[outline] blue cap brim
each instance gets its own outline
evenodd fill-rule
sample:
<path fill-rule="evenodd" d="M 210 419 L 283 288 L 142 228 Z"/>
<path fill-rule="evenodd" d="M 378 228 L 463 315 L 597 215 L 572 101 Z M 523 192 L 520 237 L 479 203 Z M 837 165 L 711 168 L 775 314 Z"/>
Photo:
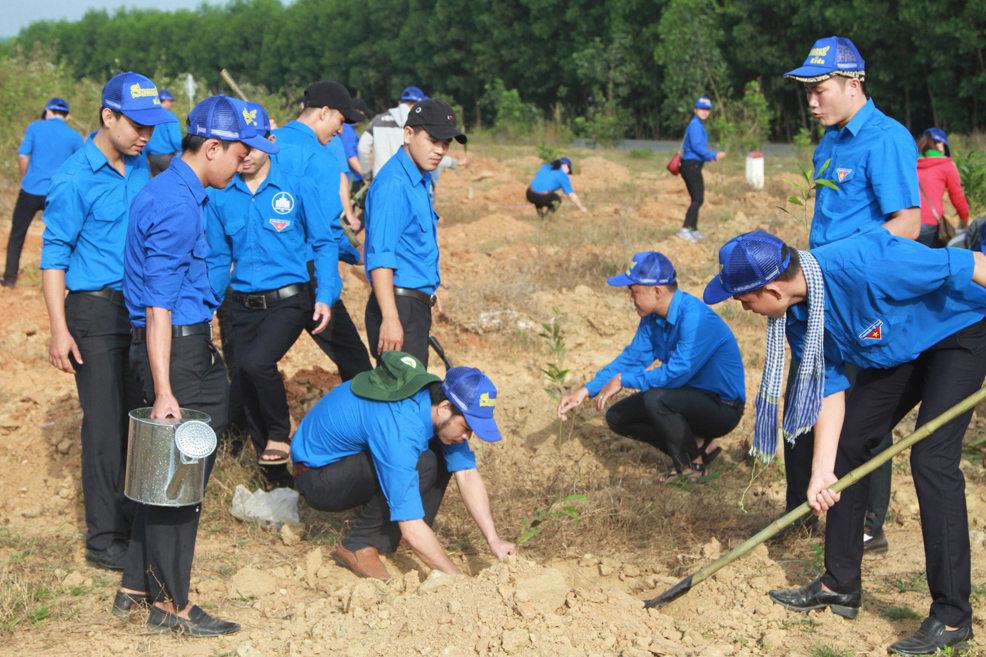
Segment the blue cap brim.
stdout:
<path fill-rule="evenodd" d="M 139 124 L 146 126 L 154 126 L 175 121 L 175 116 L 163 108 L 157 107 L 142 109 L 128 109 L 122 110 L 122 114 Z"/>
<path fill-rule="evenodd" d="M 621 274 L 607 279 L 608 284 L 612 286 L 623 287 L 633 285 L 638 282 L 630 278 L 625 274 Z"/>
<path fill-rule="evenodd" d="M 251 148 L 255 148 L 269 154 L 277 154 L 279 151 L 279 147 L 266 138 L 258 135 L 254 137 L 246 138 L 239 140 Z"/>
<path fill-rule="evenodd" d="M 502 438 L 494 418 L 483 418 L 463 412 L 463 414 L 467 421 L 472 432 L 485 442 L 499 442 Z"/>
<path fill-rule="evenodd" d="M 795 69 L 784 74 L 784 77 L 812 78 L 835 73 L 838 69 L 822 66 L 812 66 L 808 65 Z"/>
<path fill-rule="evenodd" d="M 708 305 L 717 304 L 730 298 L 734 295 L 730 291 L 726 290 L 722 284 L 718 275 L 707 284 L 703 294 L 703 301 Z"/>

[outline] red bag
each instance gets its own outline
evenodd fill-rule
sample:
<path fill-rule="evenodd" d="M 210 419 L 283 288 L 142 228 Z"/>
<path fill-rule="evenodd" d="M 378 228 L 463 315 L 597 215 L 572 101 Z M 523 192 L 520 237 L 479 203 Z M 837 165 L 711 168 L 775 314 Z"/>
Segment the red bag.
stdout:
<path fill-rule="evenodd" d="M 667 170 L 673 175 L 677 176 L 680 172 L 682 158 L 680 153 L 676 153 L 667 164 Z"/>

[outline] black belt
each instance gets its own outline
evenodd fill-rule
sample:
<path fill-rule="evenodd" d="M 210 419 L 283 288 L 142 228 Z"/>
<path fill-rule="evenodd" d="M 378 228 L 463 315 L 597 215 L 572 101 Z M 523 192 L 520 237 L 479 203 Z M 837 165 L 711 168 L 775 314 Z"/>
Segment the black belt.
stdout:
<path fill-rule="evenodd" d="M 405 288 L 394 286 L 393 290 L 396 296 L 403 296 L 413 298 L 423 302 L 431 308 L 435 305 L 437 298 L 434 294 L 429 295 L 417 289 Z"/>
<path fill-rule="evenodd" d="M 122 291 L 111 288 L 103 288 L 98 290 L 88 290 L 70 291 L 69 294 L 79 294 L 96 297 L 108 300 L 112 302 L 124 302 Z"/>
<path fill-rule="evenodd" d="M 726 406 L 731 407 L 735 409 L 739 409 L 743 408 L 744 404 L 741 400 L 724 400 L 718 395 L 714 393 L 709 393 L 714 397 L 721 403 Z"/>
<path fill-rule="evenodd" d="M 172 337 L 177 338 L 208 334 L 211 341 L 214 330 L 211 322 L 201 322 L 196 324 L 184 325 L 172 325 Z M 131 327 L 132 340 L 138 342 L 146 340 L 146 327 Z"/>
<path fill-rule="evenodd" d="M 305 286 L 302 284 L 293 284 L 274 290 L 266 292 L 252 293 L 247 293 L 233 292 L 232 299 L 247 308 L 257 310 L 262 310 L 267 308 L 270 304 L 293 297 L 305 291 Z"/>

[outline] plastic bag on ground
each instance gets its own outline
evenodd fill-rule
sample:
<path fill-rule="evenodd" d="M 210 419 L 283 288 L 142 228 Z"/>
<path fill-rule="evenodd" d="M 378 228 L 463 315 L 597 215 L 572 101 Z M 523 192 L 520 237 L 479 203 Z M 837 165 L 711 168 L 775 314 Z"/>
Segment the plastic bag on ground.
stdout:
<path fill-rule="evenodd" d="M 230 512 L 234 517 L 242 521 L 249 519 L 258 521 L 264 525 L 279 529 L 285 522 L 300 522 L 297 508 L 299 496 L 298 491 L 288 488 L 276 488 L 268 492 L 259 489 L 252 493 L 243 485 L 238 484 L 234 493 L 231 505 Z"/>

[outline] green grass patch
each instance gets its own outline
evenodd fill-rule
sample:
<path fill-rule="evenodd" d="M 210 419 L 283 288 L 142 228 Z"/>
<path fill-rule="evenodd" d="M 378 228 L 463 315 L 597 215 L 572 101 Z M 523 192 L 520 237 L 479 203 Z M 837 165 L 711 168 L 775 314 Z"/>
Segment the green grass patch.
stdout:
<path fill-rule="evenodd" d="M 848 649 L 839 650 L 830 646 L 816 645 L 811 650 L 810 657 L 853 657 L 854 653 Z"/>
<path fill-rule="evenodd" d="M 924 620 L 924 615 L 905 605 L 899 606 L 891 606 L 882 608 L 876 610 L 877 614 L 889 621 L 895 622 L 909 620 Z"/>

